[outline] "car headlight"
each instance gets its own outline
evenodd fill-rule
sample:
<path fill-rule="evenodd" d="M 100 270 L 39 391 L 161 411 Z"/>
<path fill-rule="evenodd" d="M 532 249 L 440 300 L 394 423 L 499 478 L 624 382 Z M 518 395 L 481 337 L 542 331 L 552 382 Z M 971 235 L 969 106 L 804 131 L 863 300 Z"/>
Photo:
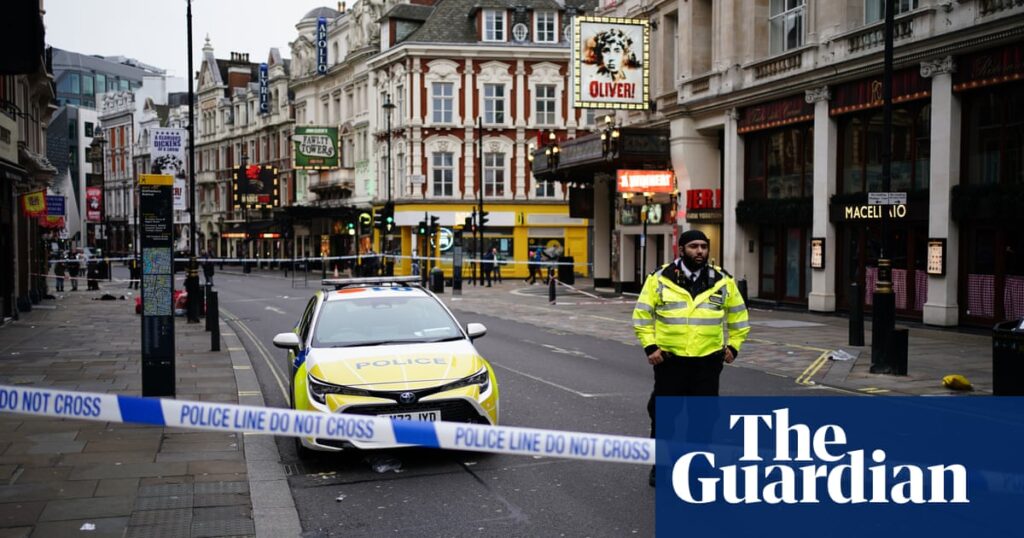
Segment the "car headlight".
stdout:
<path fill-rule="evenodd" d="M 482 367 L 480 370 L 472 375 L 444 386 L 441 390 L 451 390 L 468 386 L 478 385 L 481 394 L 487 391 L 490 386 L 490 380 L 489 373 L 486 367 Z"/>
<path fill-rule="evenodd" d="M 310 374 L 307 374 L 307 384 L 309 388 L 309 393 L 315 401 L 321 404 L 326 404 L 326 395 L 331 394 L 338 394 L 358 396 L 370 396 L 370 392 L 366 390 L 342 385 L 331 384 L 316 378 Z"/>

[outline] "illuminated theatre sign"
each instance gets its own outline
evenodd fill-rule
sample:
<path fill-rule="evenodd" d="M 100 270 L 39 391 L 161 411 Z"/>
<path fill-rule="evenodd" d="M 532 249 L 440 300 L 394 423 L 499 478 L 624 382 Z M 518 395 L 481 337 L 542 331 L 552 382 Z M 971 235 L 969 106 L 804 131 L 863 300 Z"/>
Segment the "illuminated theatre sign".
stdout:
<path fill-rule="evenodd" d="M 578 108 L 633 109 L 647 109 L 649 96 L 649 24 L 647 20 L 606 17 L 590 17 L 582 16 L 574 18 L 573 37 L 573 106 Z"/>

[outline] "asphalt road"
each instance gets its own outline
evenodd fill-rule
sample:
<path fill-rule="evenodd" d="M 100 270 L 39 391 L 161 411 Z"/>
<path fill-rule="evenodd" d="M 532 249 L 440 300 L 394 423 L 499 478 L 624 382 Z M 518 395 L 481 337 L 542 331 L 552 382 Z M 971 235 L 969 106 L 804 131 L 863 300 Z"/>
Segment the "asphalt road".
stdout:
<path fill-rule="evenodd" d="M 642 466 L 422 449 L 410 449 L 318 455 L 307 461 L 298 460 L 291 438 L 280 438 L 277 443 L 286 468 L 305 536 L 381 536 L 385 535 L 448 536 L 652 536 L 654 532 L 654 490 L 647 485 L 648 468 Z M 460 311 L 454 308 L 460 323 L 481 322 L 488 326 L 488 334 L 475 343 L 496 369 L 501 395 L 501 423 L 509 425 L 640 436 L 647 435 L 649 426 L 645 408 L 653 378 L 638 347 Z M 217 273 L 215 279 L 225 317 L 242 339 L 258 375 L 267 405 L 287 408 L 286 353 L 271 346 L 273 335 L 292 329 L 317 284 L 311 280 L 308 288 L 293 288 L 291 280 L 279 275 Z M 745 368 L 727 368 L 722 377 L 723 394 L 766 395 L 801 395 L 809 392 L 788 379 Z"/>

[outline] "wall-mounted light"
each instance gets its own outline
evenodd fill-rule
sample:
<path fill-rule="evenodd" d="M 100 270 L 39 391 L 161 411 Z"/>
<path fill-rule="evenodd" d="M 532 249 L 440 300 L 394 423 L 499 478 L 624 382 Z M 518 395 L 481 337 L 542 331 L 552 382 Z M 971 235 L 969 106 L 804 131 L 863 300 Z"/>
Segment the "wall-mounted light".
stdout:
<path fill-rule="evenodd" d="M 534 159 L 534 155 L 535 147 L 533 143 L 532 142 L 528 144 L 527 153 L 527 160 L 532 163 Z"/>

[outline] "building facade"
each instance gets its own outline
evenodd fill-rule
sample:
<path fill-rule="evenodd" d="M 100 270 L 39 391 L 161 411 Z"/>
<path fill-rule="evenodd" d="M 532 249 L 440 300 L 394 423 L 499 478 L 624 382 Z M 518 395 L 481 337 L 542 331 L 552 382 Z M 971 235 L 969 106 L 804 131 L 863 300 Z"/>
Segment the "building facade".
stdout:
<path fill-rule="evenodd" d="M 90 227 L 86 221 L 85 201 L 86 189 L 92 172 L 87 153 L 97 131 L 98 119 L 96 111 L 92 109 L 66 104 L 57 109 L 49 123 L 47 130 L 47 158 L 57 169 L 59 187 L 55 186 L 53 194 L 65 197 L 65 225 L 64 232 L 67 242 L 64 246 L 68 251 L 77 246 L 92 245 L 96 229 Z"/>
<path fill-rule="evenodd" d="M 101 101 L 100 95 L 107 93 L 132 91 L 142 87 L 144 78 L 148 76 L 163 76 L 166 71 L 145 64 L 134 59 L 121 56 L 104 56 L 82 54 L 53 48 L 53 65 L 56 82 L 56 101 L 58 106 L 69 104 L 86 108 L 97 109 Z"/>
<path fill-rule="evenodd" d="M 5 12 L 5 21 L 18 30 L 11 33 L 21 38 L 19 49 L 8 51 L 0 61 L 0 231 L 0 323 L 18 316 L 18 312 L 29 310 L 46 292 L 46 281 L 41 275 L 48 273 L 49 238 L 54 233 L 42 227 L 39 217 L 26 215 L 25 199 L 27 194 L 45 192 L 53 182 L 57 171 L 46 158 L 47 126 L 53 111 L 55 94 L 51 52 L 45 49 L 42 2 L 20 2 Z"/>
<path fill-rule="evenodd" d="M 568 69 L 570 53 L 563 29 L 570 13 L 583 12 L 589 4 L 566 7 L 556 2 L 498 3 L 485 9 L 462 0 L 404 3 L 363 2 L 344 13 L 312 13 L 299 25 L 300 37 L 293 45 L 296 125 L 334 126 L 339 130 L 341 161 L 340 169 L 307 173 L 311 207 L 344 209 L 311 218 L 310 241 L 322 254 L 343 255 L 381 248 L 400 257 L 396 271 L 409 272 L 412 257 L 428 252 L 441 258 L 441 267 L 450 275 L 456 235 L 480 205 L 480 188 L 488 216 L 482 246 L 497 248 L 501 258 L 525 262 L 536 247 L 574 257 L 577 273 L 589 272 L 588 220 L 569 217 L 566 183 L 534 180 L 530 171 L 530 147 L 551 134 L 562 140 L 584 130 L 593 117 L 568 107 Z M 363 220 L 373 212 L 381 212 L 390 201 L 394 207 L 395 226 L 389 236 L 383 238 Z M 316 17 L 327 17 L 325 73 L 316 72 Z M 431 216 L 438 218 L 441 239 L 432 245 L 419 231 L 418 223 Z M 466 231 L 461 246 L 468 257 L 479 248 Z M 506 275 L 527 276 L 526 264 L 507 266 Z"/>
<path fill-rule="evenodd" d="M 619 114 L 624 123 L 644 128 L 668 127 L 671 159 L 683 200 L 676 222 L 681 228 L 703 228 L 721 249 L 717 255 L 728 271 L 747 280 L 751 298 L 827 312 L 848 310 L 852 293 L 862 294 L 869 311 L 880 248 L 888 241 L 898 315 L 936 325 L 991 324 L 997 320 L 1024 317 L 1024 246 L 1015 230 L 1024 175 L 1021 150 L 1024 7 L 1019 2 L 904 0 L 896 3 L 891 191 L 906 193 L 906 202 L 885 208 L 868 205 L 868 193 L 882 190 L 882 111 L 883 1 L 691 0 L 682 2 L 626 3 L 606 8 L 602 13 L 651 20 L 652 73 L 650 107 L 645 111 Z M 891 211 L 891 227 L 884 238 L 880 228 L 881 210 Z"/>
<path fill-rule="evenodd" d="M 265 63 L 267 67 L 266 110 L 261 112 L 260 64 L 250 62 L 247 53 L 231 53 L 230 59 L 217 59 L 209 39 L 204 46 L 196 93 L 196 184 L 198 204 L 197 218 L 201 249 L 223 257 L 276 258 L 291 255 L 291 226 L 282 223 L 271 209 L 236 208 L 233 202 L 232 178 L 238 166 L 269 167 L 276 170 L 280 188 L 278 205 L 289 205 L 295 194 L 289 141 L 293 122 L 291 104 L 288 93 L 288 61 L 283 59 L 276 48 L 270 50 Z"/>

